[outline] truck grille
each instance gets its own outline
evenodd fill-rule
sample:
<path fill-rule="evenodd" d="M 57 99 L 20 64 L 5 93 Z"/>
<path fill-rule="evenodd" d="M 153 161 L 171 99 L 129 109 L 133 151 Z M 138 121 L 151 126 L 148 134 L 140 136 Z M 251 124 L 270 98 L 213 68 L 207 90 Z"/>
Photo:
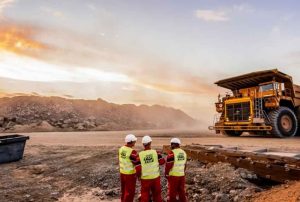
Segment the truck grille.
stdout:
<path fill-rule="evenodd" d="M 241 122 L 245 121 L 249 121 L 250 111 L 250 102 L 242 102 L 240 103 L 226 104 L 226 118 L 228 118 L 228 121 Z"/>

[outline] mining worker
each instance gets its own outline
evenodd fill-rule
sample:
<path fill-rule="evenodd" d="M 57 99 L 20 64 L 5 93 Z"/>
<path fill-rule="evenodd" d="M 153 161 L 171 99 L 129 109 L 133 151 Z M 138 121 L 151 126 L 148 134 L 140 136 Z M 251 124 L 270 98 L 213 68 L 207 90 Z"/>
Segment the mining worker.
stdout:
<path fill-rule="evenodd" d="M 138 162 L 136 167 L 137 175 L 141 181 L 141 194 L 140 201 L 143 202 L 147 202 L 151 201 L 151 194 L 152 196 L 152 201 L 157 202 L 162 202 L 161 190 L 160 175 L 160 170 L 159 166 L 164 164 L 165 163 L 165 159 L 163 158 L 161 153 L 155 150 L 151 149 L 151 144 L 152 140 L 150 136 L 144 136 L 142 139 L 142 143 L 144 147 L 144 151 L 141 151 L 138 156 Z"/>
<path fill-rule="evenodd" d="M 119 164 L 120 168 L 121 190 L 121 202 L 133 202 L 134 200 L 136 184 L 136 171 L 135 166 L 137 158 L 137 152 L 132 148 L 134 147 L 137 140 L 137 138 L 132 134 L 128 134 L 125 138 L 125 142 L 126 144 L 119 149 Z"/>
<path fill-rule="evenodd" d="M 168 180 L 168 202 L 174 202 L 178 201 L 177 198 L 178 197 L 180 202 L 186 202 L 187 200 L 185 190 L 185 173 L 187 158 L 185 151 L 180 148 L 181 142 L 178 138 L 172 138 L 170 144 L 171 142 L 171 150 L 168 155 L 166 164 L 165 169 L 165 173 L 166 177 Z"/>

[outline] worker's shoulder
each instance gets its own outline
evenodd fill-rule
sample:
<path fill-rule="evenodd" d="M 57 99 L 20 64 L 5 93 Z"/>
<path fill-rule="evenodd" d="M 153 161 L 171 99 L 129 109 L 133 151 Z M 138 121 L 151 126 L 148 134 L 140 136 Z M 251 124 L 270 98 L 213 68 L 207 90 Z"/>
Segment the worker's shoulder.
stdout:
<path fill-rule="evenodd" d="M 183 149 L 179 147 L 179 148 L 174 149 L 173 151 L 176 150 L 180 152 L 182 152 L 186 153 Z"/>
<path fill-rule="evenodd" d="M 174 156 L 174 153 L 171 149 L 168 153 L 168 156 Z"/>
<path fill-rule="evenodd" d="M 137 151 L 133 149 L 131 152 L 132 155 L 138 155 L 138 152 Z"/>

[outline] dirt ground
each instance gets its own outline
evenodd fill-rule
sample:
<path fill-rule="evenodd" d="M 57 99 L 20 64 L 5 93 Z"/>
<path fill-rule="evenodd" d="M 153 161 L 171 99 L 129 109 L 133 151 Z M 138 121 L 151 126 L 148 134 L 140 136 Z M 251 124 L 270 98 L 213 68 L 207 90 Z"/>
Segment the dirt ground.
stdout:
<path fill-rule="evenodd" d="M 300 202 L 300 182 L 292 182 L 292 183 L 281 185 L 283 186 L 279 186 L 272 189 L 258 194 L 254 196 L 253 202 L 272 202 L 276 201 L 293 202 Z"/>
<path fill-rule="evenodd" d="M 171 137 L 180 137 L 184 144 L 196 143 L 201 144 L 219 144 L 231 146 L 264 147 L 300 151 L 300 138 L 282 139 L 266 138 L 250 136 L 235 138 L 219 136 L 209 133 L 201 133 L 193 131 L 172 131 L 158 130 L 156 131 L 99 132 L 53 133 L 29 133 L 30 139 L 27 143 L 23 160 L 17 162 L 0 165 L 0 201 L 60 201 L 64 202 L 71 201 L 118 201 L 120 192 L 117 156 L 117 148 L 123 144 L 123 138 L 128 132 L 132 132 L 138 136 L 137 150 L 141 150 L 141 137 L 145 134 L 150 134 L 153 138 L 153 146 L 159 150 L 163 144 L 168 144 Z M 226 164 L 214 165 L 205 165 L 195 162 L 189 162 L 189 168 L 187 179 L 187 191 L 189 195 L 189 201 L 255 201 L 259 202 L 282 201 L 299 201 L 299 183 L 279 186 L 272 189 L 258 186 L 242 176 L 249 176 L 254 179 L 254 175 L 245 171 L 236 170 Z M 162 178 L 164 197 L 166 194 L 166 180 Z"/>
<path fill-rule="evenodd" d="M 270 137 L 251 136 L 246 134 L 240 137 L 226 137 L 221 135 L 217 135 L 212 132 L 206 131 L 202 132 L 198 130 L 190 129 L 192 130 L 150 130 L 128 131 L 118 131 L 96 132 L 71 132 L 27 133 L 24 134 L 30 136 L 29 145 L 46 145 L 48 146 L 53 145 L 76 146 L 118 146 L 123 145 L 125 135 L 129 133 L 135 134 L 138 138 L 137 146 L 142 146 L 141 140 L 144 135 L 151 135 L 153 138 L 153 145 L 160 147 L 163 145 L 168 144 L 172 137 L 179 137 L 181 140 L 183 145 L 196 143 L 201 144 L 216 145 L 220 144 L 226 146 L 239 146 L 272 148 L 300 151 L 300 137 L 282 139 Z"/>

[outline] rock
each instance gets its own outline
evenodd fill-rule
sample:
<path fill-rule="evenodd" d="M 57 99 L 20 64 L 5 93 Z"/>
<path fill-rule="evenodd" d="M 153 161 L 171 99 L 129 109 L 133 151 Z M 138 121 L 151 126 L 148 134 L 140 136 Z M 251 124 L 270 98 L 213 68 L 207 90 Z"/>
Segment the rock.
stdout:
<path fill-rule="evenodd" d="M 73 123 L 79 123 L 79 119 L 78 118 L 74 118 L 70 121 Z"/>
<path fill-rule="evenodd" d="M 5 127 L 6 129 L 10 129 L 11 128 L 15 125 L 17 125 L 13 122 L 12 121 L 8 122 L 8 123 Z"/>
<path fill-rule="evenodd" d="M 54 127 L 46 121 L 42 121 L 38 126 L 37 124 L 37 130 L 39 131 L 43 131 L 48 132 L 56 130 L 55 129 L 55 127 Z"/>
<path fill-rule="evenodd" d="M 87 119 L 90 121 L 96 121 L 96 118 L 93 116 L 91 116 Z"/>
<path fill-rule="evenodd" d="M 234 197 L 233 200 L 235 202 L 239 202 L 240 200 L 239 201 L 239 196 L 238 195 Z"/>
<path fill-rule="evenodd" d="M 113 189 L 105 191 L 105 195 L 106 195 L 111 197 L 116 196 L 119 194 L 117 190 L 116 189 Z"/>
<path fill-rule="evenodd" d="M 247 174 L 243 172 L 239 174 L 241 175 L 240 176 L 245 179 L 246 177 L 247 179 Z"/>
<path fill-rule="evenodd" d="M 61 127 L 64 128 L 68 128 L 70 126 L 67 124 L 62 124 Z"/>
<path fill-rule="evenodd" d="M 71 119 L 67 119 L 62 122 L 65 124 L 69 124 L 73 121 Z"/>
<path fill-rule="evenodd" d="M 4 117 L 0 117 L 0 126 L 2 127 L 4 124 Z"/>
<path fill-rule="evenodd" d="M 106 101 L 67 99 L 56 97 L 22 96 L 19 96 L 11 98 L 0 98 L 0 104 L 1 108 L 0 113 L 0 127 L 7 129 L 17 124 L 8 123 L 9 122 L 17 123 L 19 125 L 25 125 L 38 124 L 42 121 L 46 121 L 54 127 L 53 129 L 57 131 L 61 131 L 61 129 L 74 130 L 100 130 L 104 131 L 111 130 L 155 129 L 169 128 L 178 124 L 183 125 L 181 126 L 194 124 L 198 123 L 182 111 L 171 108 L 159 106 L 152 106 L 120 105 L 106 102 Z M 37 131 L 41 128 L 37 127 L 33 131 Z M 5 121 L 5 117 L 10 117 Z"/>
<path fill-rule="evenodd" d="M 198 194 L 194 194 L 193 197 L 194 200 L 198 201 L 200 199 L 200 195 Z"/>
<path fill-rule="evenodd" d="M 85 120 L 83 123 L 84 127 L 88 128 L 92 128 L 96 127 L 95 123 L 91 121 Z"/>
<path fill-rule="evenodd" d="M 197 193 L 201 198 L 195 201 L 193 197 L 190 198 L 192 202 L 201 201 L 214 201 L 219 202 L 226 201 L 233 201 L 235 197 L 237 201 L 243 201 L 247 196 L 251 194 L 253 195 L 258 187 L 243 178 L 241 173 L 245 173 L 246 178 L 250 173 L 253 177 L 253 173 L 244 169 L 236 169 L 229 164 L 224 163 L 208 164 L 205 166 L 197 164 L 197 161 L 189 161 L 189 168 L 186 172 L 187 192 L 189 196 L 193 196 Z"/>
<path fill-rule="evenodd" d="M 205 188 L 203 188 L 199 190 L 201 193 L 202 194 L 209 194 L 209 190 Z"/>
<path fill-rule="evenodd" d="M 213 201 L 218 202 L 226 202 L 230 201 L 229 197 L 225 194 L 221 193 L 219 193 L 215 196 L 215 200 Z"/>
<path fill-rule="evenodd" d="M 237 190 L 230 190 L 229 194 L 232 196 L 238 195 L 236 194 L 238 193 Z"/>
<path fill-rule="evenodd" d="M 75 129 L 82 130 L 86 129 L 85 128 L 83 123 L 79 123 L 75 125 Z"/>
<path fill-rule="evenodd" d="M 46 165 L 40 164 L 41 165 L 36 165 L 28 166 L 28 169 L 30 169 L 30 171 L 32 174 L 39 175 L 44 173 L 48 168 Z"/>
<path fill-rule="evenodd" d="M 15 117 L 13 117 L 8 120 L 11 122 L 16 122 L 17 120 L 17 118 Z"/>

